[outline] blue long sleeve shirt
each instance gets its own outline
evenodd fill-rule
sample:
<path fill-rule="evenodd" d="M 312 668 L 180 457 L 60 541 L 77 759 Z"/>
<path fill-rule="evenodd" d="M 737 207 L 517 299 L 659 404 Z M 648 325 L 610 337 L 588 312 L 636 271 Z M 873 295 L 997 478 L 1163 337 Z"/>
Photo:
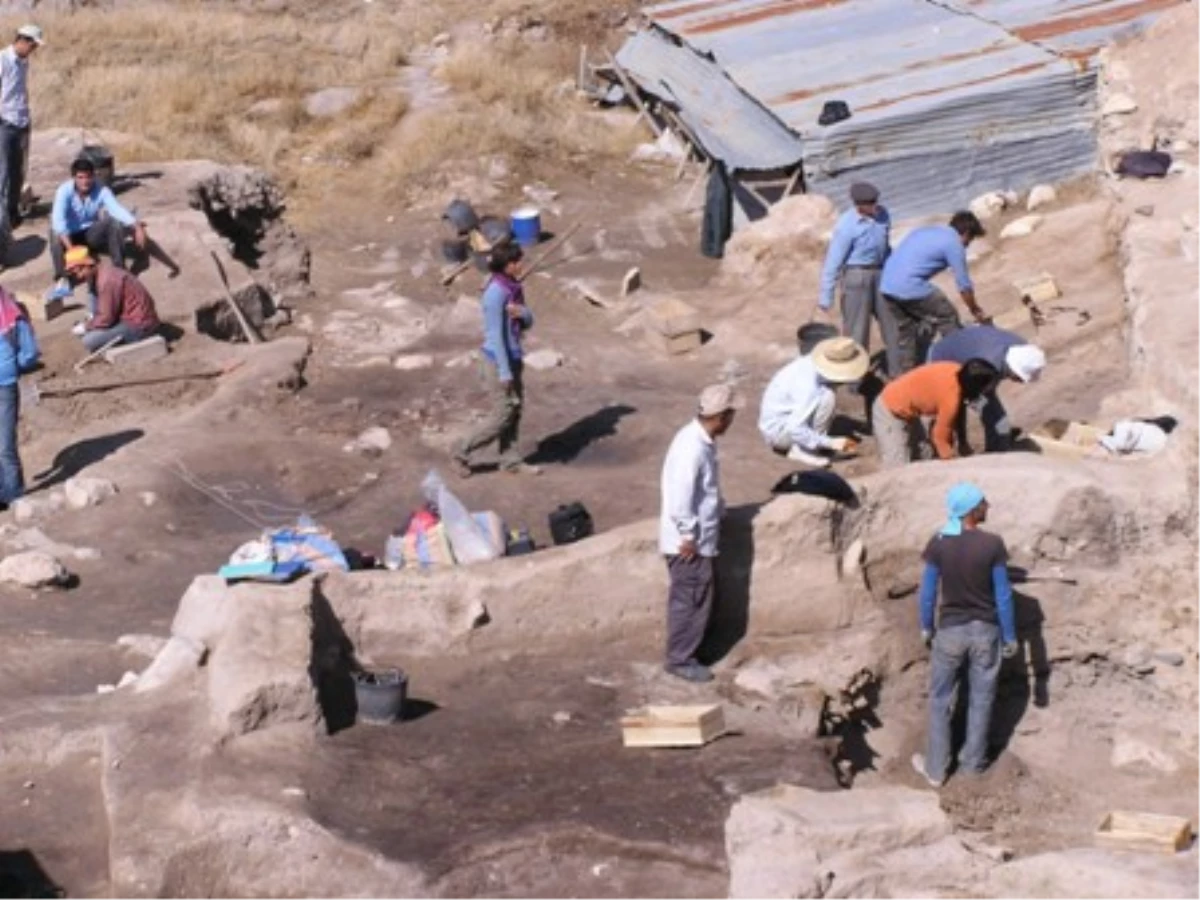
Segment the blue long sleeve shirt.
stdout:
<path fill-rule="evenodd" d="M 17 321 L 12 331 L 0 337 L 0 386 L 7 386 L 17 383 L 21 374 L 32 369 L 39 359 L 40 353 L 34 332 L 28 320 L 22 318 Z"/>
<path fill-rule="evenodd" d="M 921 227 L 910 233 L 888 257 L 884 265 L 880 289 L 882 293 L 899 301 L 926 299 L 933 293 L 933 286 L 930 279 L 948 268 L 952 269 L 959 292 L 974 290 L 968 271 L 965 248 L 957 231 L 947 225 Z"/>
<path fill-rule="evenodd" d="M 531 309 L 522 303 L 522 316 L 515 321 L 510 317 L 507 308 L 510 301 L 514 299 L 513 289 L 497 276 L 489 281 L 481 299 L 484 324 L 484 340 L 482 350 L 486 357 L 496 365 L 499 378 L 502 382 L 512 381 L 512 363 L 523 359 L 522 333 L 533 325 L 534 318 Z"/>
<path fill-rule="evenodd" d="M 889 242 L 891 221 L 887 209 L 877 205 L 875 218 L 864 216 L 855 207 L 845 211 L 839 218 L 835 226 L 827 252 L 822 273 L 819 306 L 826 311 L 832 306 L 837 281 L 846 266 L 882 266 L 890 251 Z"/>
<path fill-rule="evenodd" d="M 95 182 L 87 195 L 81 197 L 75 188 L 73 180 L 60 185 L 56 191 L 51 212 L 51 226 L 54 232 L 61 235 L 86 231 L 98 218 L 101 210 L 106 211 L 114 220 L 128 227 L 136 225 L 136 217 L 118 201 L 110 188 Z"/>
<path fill-rule="evenodd" d="M 1016 642 L 1015 616 L 1011 586 L 1006 565 L 998 564 L 991 569 L 992 582 L 1002 639 L 1006 643 Z M 934 632 L 936 605 L 940 575 L 939 567 L 934 563 L 926 562 L 923 574 L 920 591 L 920 618 L 922 630 L 930 633 Z"/>
<path fill-rule="evenodd" d="M 943 337 L 930 348 L 929 362 L 945 361 L 963 363 L 971 359 L 984 359 L 1000 372 L 1005 372 L 1008 349 L 1029 343 L 1023 336 L 1013 332 L 987 325 L 975 325 L 962 328 Z"/>

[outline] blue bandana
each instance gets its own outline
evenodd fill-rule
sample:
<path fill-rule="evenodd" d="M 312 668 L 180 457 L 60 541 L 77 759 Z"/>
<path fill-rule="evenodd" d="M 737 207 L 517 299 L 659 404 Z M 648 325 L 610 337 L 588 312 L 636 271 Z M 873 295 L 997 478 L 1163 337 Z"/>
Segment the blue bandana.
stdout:
<path fill-rule="evenodd" d="M 968 514 L 982 503 L 985 498 L 982 490 L 973 484 L 966 482 L 962 482 L 952 487 L 947 495 L 946 503 L 948 514 L 948 520 L 940 533 L 945 536 L 957 536 L 962 534 L 962 518 Z"/>

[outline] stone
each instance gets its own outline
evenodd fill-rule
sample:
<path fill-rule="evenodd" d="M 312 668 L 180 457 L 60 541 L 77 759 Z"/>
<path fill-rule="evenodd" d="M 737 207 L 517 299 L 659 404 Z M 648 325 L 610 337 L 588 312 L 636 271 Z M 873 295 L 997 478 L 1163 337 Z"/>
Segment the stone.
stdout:
<path fill-rule="evenodd" d="M 1168 665 L 1176 667 L 1182 666 L 1186 659 L 1183 653 L 1173 651 L 1166 651 L 1160 650 L 1153 653 L 1153 658 Z"/>
<path fill-rule="evenodd" d="M 78 510 L 99 505 L 109 498 L 118 494 L 118 488 L 112 481 L 103 478 L 88 476 L 76 476 L 67 480 L 63 486 L 67 504 L 71 509 Z"/>
<path fill-rule="evenodd" d="M 165 644 L 155 657 L 152 663 L 140 676 L 134 687 L 134 693 L 141 693 L 163 687 L 183 678 L 200 667 L 206 655 L 205 645 L 186 637 L 174 635 Z"/>
<path fill-rule="evenodd" d="M 325 118 L 337 116 L 347 111 L 357 103 L 361 97 L 360 89 L 353 87 L 330 87 L 309 94 L 304 101 L 305 112 L 310 116 L 316 118 Z"/>
<path fill-rule="evenodd" d="M 845 578 L 858 576 L 862 562 L 865 557 L 865 547 L 861 539 L 855 539 L 846 550 L 841 561 L 841 575 Z"/>
<path fill-rule="evenodd" d="M 627 297 L 635 291 L 641 286 L 641 273 L 639 268 L 635 267 L 628 270 L 622 279 L 621 297 Z"/>
<path fill-rule="evenodd" d="M 130 671 L 126 671 L 118 682 L 115 688 L 120 689 L 136 683 L 139 677 L 137 673 Z"/>
<path fill-rule="evenodd" d="M 1074 849 L 1024 857 L 993 868 L 985 882 L 977 886 L 978 895 L 1004 897 L 1058 897 L 1141 898 L 1194 896 L 1196 892 L 1196 867 L 1194 854 L 1183 853 L 1172 856 L 1154 853 L 1144 854 L 1088 848 Z"/>
<path fill-rule="evenodd" d="M 344 445 L 343 451 L 349 453 L 358 453 L 369 456 L 377 456 L 389 448 L 392 443 L 391 435 L 386 428 L 379 426 L 374 426 L 365 430 L 354 440 Z"/>
<path fill-rule="evenodd" d="M 1120 658 L 1120 663 L 1136 675 L 1147 675 L 1152 673 L 1155 668 L 1151 652 L 1148 648 L 1136 645 L 1127 648 Z"/>
<path fill-rule="evenodd" d="M 1054 203 L 1057 199 L 1057 192 L 1053 186 L 1044 184 L 1040 184 L 1033 187 L 1030 191 L 1026 204 L 1027 210 L 1032 211 L 1037 209 Z"/>
<path fill-rule="evenodd" d="M 979 220 L 984 221 L 994 218 L 1010 206 L 1005 193 L 998 191 L 992 191 L 979 196 L 970 202 L 969 209 Z"/>
<path fill-rule="evenodd" d="M 545 347 L 527 354 L 524 358 L 525 367 L 535 370 L 549 370 L 563 365 L 564 357 L 560 352 Z"/>
<path fill-rule="evenodd" d="M 285 103 L 283 99 L 279 98 L 265 98 L 254 103 L 246 110 L 245 117 L 250 120 L 269 118 L 281 114 L 285 108 Z"/>
<path fill-rule="evenodd" d="M 114 365 L 125 366 L 155 361 L 168 355 L 169 350 L 165 338 L 161 335 L 154 335 L 150 337 L 132 344 L 121 344 L 107 350 L 104 355 L 107 362 Z"/>
<path fill-rule="evenodd" d="M 432 367 L 434 363 L 434 358 L 429 354 L 409 354 L 397 357 L 393 362 L 393 367 L 398 370 L 403 371 L 411 371 L 424 369 Z"/>
<path fill-rule="evenodd" d="M 1002 239 L 1009 239 L 1027 236 L 1033 233 L 1042 223 L 1043 217 L 1039 215 L 1027 215 L 1007 224 L 1002 230 L 1000 235 Z"/>
<path fill-rule="evenodd" d="M 65 585 L 71 575 L 59 560 L 47 553 L 36 551 L 25 551 L 7 557 L 0 561 L 0 581 L 14 583 L 29 588 L 39 588 Z"/>
<path fill-rule="evenodd" d="M 451 35 L 445 31 L 434 36 L 431 42 L 432 47 L 440 48 L 448 46 L 451 42 Z"/>
<path fill-rule="evenodd" d="M 446 368 L 464 368 L 472 365 L 476 359 L 476 355 L 475 351 L 469 351 L 451 358 L 444 364 Z"/>
<path fill-rule="evenodd" d="M 1101 109 L 1101 116 L 1106 117 L 1118 115 L 1128 115 L 1138 110 L 1138 104 L 1129 95 L 1122 93 L 1114 93 L 1105 101 Z"/>
<path fill-rule="evenodd" d="M 153 507 L 157 502 L 158 498 L 156 493 L 151 491 L 142 491 L 144 492 L 139 492 L 138 497 L 143 506 L 147 508 Z"/>
<path fill-rule="evenodd" d="M 169 638 L 148 634 L 133 633 L 121 635 L 116 641 L 118 645 L 126 648 L 135 653 L 154 659 L 161 652 L 168 642 Z"/>
<path fill-rule="evenodd" d="M 1157 771 L 1170 774 L 1179 770 L 1179 763 L 1164 750 L 1137 736 L 1122 732 L 1115 736 L 1110 760 L 1115 769 L 1132 765 L 1143 764 Z"/>
<path fill-rule="evenodd" d="M 1135 207 L 1134 212 L 1139 215 L 1147 217 L 1153 216 L 1155 211 L 1155 206 L 1152 204 L 1145 204 Z"/>
<path fill-rule="evenodd" d="M 553 724 L 561 726 L 570 722 L 572 718 L 571 714 L 566 711 L 558 711 L 553 714 L 552 718 Z"/>
<path fill-rule="evenodd" d="M 20 524 L 27 524 L 37 518 L 46 508 L 46 504 L 33 498 L 19 498 L 10 505 L 15 521 Z"/>

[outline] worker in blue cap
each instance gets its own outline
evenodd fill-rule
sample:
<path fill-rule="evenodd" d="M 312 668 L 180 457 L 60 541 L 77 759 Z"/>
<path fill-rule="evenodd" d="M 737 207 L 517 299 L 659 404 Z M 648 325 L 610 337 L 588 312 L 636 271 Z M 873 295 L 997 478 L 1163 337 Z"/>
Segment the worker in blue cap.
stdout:
<path fill-rule="evenodd" d="M 1016 655 L 1017 649 L 1012 593 L 1007 571 L 1008 552 L 1001 537 L 979 529 L 987 517 L 989 505 L 980 487 L 966 482 L 952 486 L 947 496 L 948 521 L 929 543 L 923 555 L 925 565 L 920 594 L 920 616 L 923 639 L 931 649 L 930 711 L 927 750 L 912 757 L 913 768 L 932 786 L 940 787 L 946 779 L 951 762 L 951 718 L 956 689 L 965 666 L 969 691 L 966 738 L 960 753 L 958 770 L 978 775 L 987 765 L 989 727 L 1001 660 Z M 941 598 L 936 627 L 934 618 L 940 584 Z"/>

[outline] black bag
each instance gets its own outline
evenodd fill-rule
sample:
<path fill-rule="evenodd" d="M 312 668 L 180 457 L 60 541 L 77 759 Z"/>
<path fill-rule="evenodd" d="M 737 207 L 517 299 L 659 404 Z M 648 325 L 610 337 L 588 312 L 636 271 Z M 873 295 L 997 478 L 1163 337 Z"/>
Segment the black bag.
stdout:
<path fill-rule="evenodd" d="M 1167 153 L 1159 151 L 1130 151 L 1121 155 L 1116 167 L 1116 173 L 1125 176 L 1141 178 L 1162 178 L 1168 174 L 1173 158 Z"/>
<path fill-rule="evenodd" d="M 825 102 L 818 118 L 818 124 L 822 126 L 828 126 L 850 118 L 851 113 L 847 103 L 843 101 L 835 100 Z"/>
<path fill-rule="evenodd" d="M 591 516 L 582 503 L 574 502 L 567 505 L 562 505 L 549 515 L 548 519 L 551 535 L 555 545 L 562 545 L 575 542 L 594 534 L 594 524 Z"/>
<path fill-rule="evenodd" d="M 719 259 L 723 257 L 724 247 L 732 233 L 733 195 L 727 172 L 723 164 L 718 162 L 714 166 L 708 180 L 706 192 L 706 200 L 702 219 L 701 242 L 701 254 L 708 258 Z"/>

